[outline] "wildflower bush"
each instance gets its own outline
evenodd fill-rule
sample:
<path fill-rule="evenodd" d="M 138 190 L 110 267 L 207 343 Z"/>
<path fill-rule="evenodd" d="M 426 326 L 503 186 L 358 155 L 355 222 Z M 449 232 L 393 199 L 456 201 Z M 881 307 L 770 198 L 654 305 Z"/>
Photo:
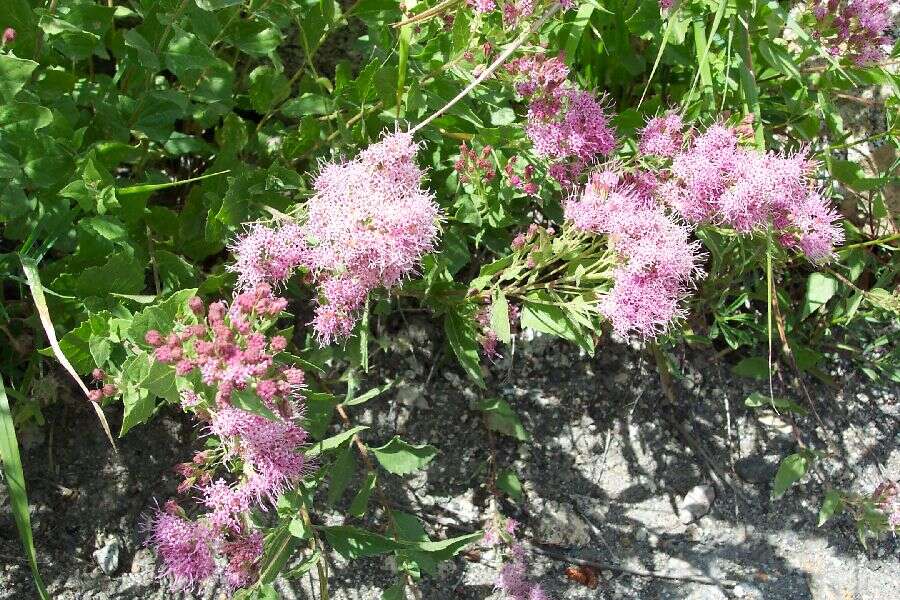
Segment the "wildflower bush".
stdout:
<path fill-rule="evenodd" d="M 482 371 L 527 330 L 561 338 L 593 355 L 602 338 L 638 340 L 657 360 L 663 386 L 679 375 L 670 351 L 683 346 L 732 353 L 735 372 L 761 380 L 747 406 L 776 409 L 796 418 L 799 451 L 784 458 L 772 488 L 778 497 L 826 457 L 829 448 L 804 432 L 814 406 L 804 387 L 795 401 L 772 394 L 773 371 L 826 379 L 824 347 L 841 348 L 871 379 L 900 382 L 896 346 L 898 233 L 887 190 L 897 183 L 896 157 L 882 167 L 849 160 L 865 143 L 897 148 L 896 4 L 883 0 L 833 0 L 803 3 L 694 0 L 480 0 L 336 2 L 332 0 L 6 0 L 0 10 L 0 220 L 2 224 L 3 452 L 7 483 L 22 482 L 13 426 L 39 426 L 55 394 L 48 371 L 55 359 L 75 378 L 113 444 L 163 411 L 184 411 L 196 421 L 197 452 L 175 467 L 184 482 L 145 519 L 146 539 L 173 585 L 195 587 L 220 579 L 239 598 L 276 598 L 272 580 L 317 571 L 325 598 L 330 550 L 350 559 L 392 553 L 400 576 L 383 598 L 417 595 L 415 582 L 471 544 L 497 546 L 507 558 L 496 584 L 510 598 L 537 600 L 548 596 L 526 576 L 527 555 L 512 520 L 496 513 L 483 530 L 432 540 L 419 518 L 383 503 L 381 472 L 405 476 L 426 466 L 443 446 L 368 438 L 351 413 L 382 390 L 358 390 L 358 382 L 379 358 L 377 320 L 407 307 L 421 307 L 443 326 L 448 354 L 484 392 L 486 424 L 516 438 L 521 427 L 512 407 L 492 397 Z M 866 497 L 844 492 L 825 480 L 820 522 L 845 510 L 863 542 L 900 525 L 900 486 L 887 480 Z M 884 90 L 877 131 L 860 136 L 846 123 L 837 103 L 863 87 Z M 41 594 L 24 493 L 20 484 L 10 497 Z M 346 507 L 346 523 L 326 526 L 316 515 L 323 503 Z M 519 484 L 508 480 L 490 485 L 499 495 Z"/>

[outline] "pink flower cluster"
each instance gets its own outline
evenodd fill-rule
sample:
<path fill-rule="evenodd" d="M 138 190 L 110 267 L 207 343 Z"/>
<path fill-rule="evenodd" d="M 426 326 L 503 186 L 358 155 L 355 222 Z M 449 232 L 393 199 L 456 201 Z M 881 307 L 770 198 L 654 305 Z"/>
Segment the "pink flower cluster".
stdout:
<path fill-rule="evenodd" d="M 520 58 L 508 64 L 507 70 L 521 80 L 516 86 L 517 92 L 529 101 L 528 120 L 525 129 L 537 155 L 551 160 L 550 175 L 565 185 L 573 184 L 586 165 L 599 156 L 611 153 L 616 145 L 615 133 L 609 122 L 609 116 L 595 96 L 589 92 L 576 88 L 567 79 L 568 71 L 560 57 L 547 58 L 540 55 Z"/>
<path fill-rule="evenodd" d="M 508 551 L 509 560 L 505 561 L 498 572 L 495 588 L 500 591 L 510 600 L 551 600 L 540 584 L 528 580 L 527 575 L 528 569 L 524 547 L 515 538 L 515 532 L 519 525 L 515 520 L 510 518 L 506 520 L 501 529 L 496 523 L 492 523 L 487 527 L 482 543 L 489 547 L 504 545 Z"/>
<path fill-rule="evenodd" d="M 884 480 L 875 489 L 872 494 L 872 500 L 876 506 L 886 517 L 888 526 L 891 530 L 896 532 L 900 527 L 900 484 L 890 480 Z"/>
<path fill-rule="evenodd" d="M 308 268 L 312 281 L 318 285 L 319 296 L 313 326 L 321 344 L 326 345 L 350 334 L 369 293 L 378 287 L 391 288 L 416 269 L 423 255 L 433 250 L 437 235 L 440 213 L 432 193 L 420 187 L 423 173 L 414 160 L 418 147 L 409 133 L 388 134 L 352 160 L 325 164 L 314 182 L 315 193 L 308 203 L 307 221 L 301 226 L 291 224 L 275 229 L 256 224 L 234 243 L 235 264 L 230 268 L 238 273 L 239 284 L 244 288 L 262 283 L 281 283 L 298 267 Z"/>
<path fill-rule="evenodd" d="M 508 0 L 502 3 L 501 9 L 502 11 L 504 24 L 508 26 L 514 26 L 518 24 L 520 20 L 531 16 L 534 12 L 536 3 L 535 0 Z M 487 14 L 496 10 L 497 6 L 494 0 L 466 0 L 467 5 L 471 7 L 476 13 L 483 14 Z M 564 10 L 569 10 L 575 6 L 575 0 L 559 0 L 558 2 Z"/>
<path fill-rule="evenodd" d="M 218 301 L 206 307 L 198 297 L 189 301 L 190 310 L 200 323 L 179 323 L 166 335 L 153 329 L 144 336 L 157 362 L 174 365 L 176 374 L 195 384 L 192 390 L 185 390 L 182 406 L 207 423 L 206 431 L 220 439 L 215 449 L 198 452 L 190 462 L 177 465 L 176 470 L 184 479 L 178 493 L 194 490 L 206 512 L 196 520 L 189 520 L 172 500 L 149 521 L 149 544 L 155 547 L 169 577 L 179 585 L 192 586 L 216 574 L 213 557 L 220 554 L 228 562 L 221 576 L 232 589 L 254 582 L 263 545 L 260 533 L 247 530 L 249 511 L 273 505 L 280 494 L 290 488 L 309 472 L 310 464 L 300 450 L 307 443 L 308 433 L 301 427 L 303 372 L 292 365 L 281 365 L 275 356 L 286 349 L 287 340 L 279 335 L 269 335 L 265 331 L 283 311 L 287 301 L 274 295 L 266 283 L 238 294 L 230 306 Z M 218 468 L 239 463 L 242 469 L 234 482 L 215 476 Z M 242 402 L 258 402 L 266 416 L 233 406 L 240 394 Z"/>
<path fill-rule="evenodd" d="M 472 181 L 489 183 L 495 178 L 496 174 L 491 157 L 492 147 L 488 145 L 484 146 L 479 153 L 464 142 L 460 146 L 460 157 L 454 164 L 454 169 L 459 175 L 460 182 L 465 183 Z"/>
<path fill-rule="evenodd" d="M 691 139 L 685 148 L 681 148 L 681 142 L 670 144 L 661 141 L 660 129 L 651 122 L 645 130 L 640 143 L 641 147 L 652 147 L 657 155 L 664 156 L 659 150 L 665 150 L 671 158 L 671 166 L 658 177 L 664 180 L 656 189 L 656 194 L 691 223 L 711 222 L 729 226 L 742 233 L 748 233 L 773 227 L 782 246 L 800 251 L 815 263 L 825 262 L 833 256 L 833 248 L 843 242 L 843 231 L 839 223 L 839 215 L 817 190 L 812 177 L 817 165 L 802 153 L 790 155 L 767 153 L 742 145 L 743 129 L 716 124 Z M 674 128 L 664 136 L 679 140 Z"/>
<path fill-rule="evenodd" d="M 690 241 L 690 229 L 674 220 L 650 199 L 641 196 L 625 177 L 612 170 L 604 170 L 593 175 L 581 194 L 570 199 L 565 206 L 565 216 L 577 229 L 596 234 L 606 234 L 622 263 L 614 270 L 614 286 L 599 307 L 619 334 L 626 335 L 633 333 L 645 338 L 651 338 L 665 332 L 673 321 L 684 315 L 680 305 L 696 279 L 703 275 L 699 267 L 699 243 Z"/>
<path fill-rule="evenodd" d="M 516 171 L 516 167 L 519 157 L 514 155 L 507 162 L 504 168 L 507 180 L 512 187 L 520 189 L 529 195 L 537 195 L 539 188 L 538 184 L 533 181 L 535 167 L 530 164 L 526 164 L 521 171 L 521 175 Z"/>
<path fill-rule="evenodd" d="M 416 269 L 423 255 L 433 250 L 437 236 L 440 212 L 432 193 L 420 187 L 424 172 L 414 163 L 418 147 L 410 134 L 400 132 L 388 135 L 362 152 L 353 160 L 325 165 L 315 181 L 315 194 L 308 203 L 308 217 L 303 229 L 305 238 L 311 241 L 308 260 L 310 269 L 321 295 L 313 324 L 322 345 L 349 335 L 369 292 L 380 287 L 391 288 Z"/>
<path fill-rule="evenodd" d="M 813 14 L 817 22 L 818 28 L 813 35 L 822 42 L 833 55 L 844 56 L 860 66 L 867 66 L 880 60 L 886 56 L 885 48 L 891 45 L 892 41 L 888 34 L 895 18 L 892 14 L 892 5 L 897 6 L 894 0 L 818 0 L 813 9 Z"/>

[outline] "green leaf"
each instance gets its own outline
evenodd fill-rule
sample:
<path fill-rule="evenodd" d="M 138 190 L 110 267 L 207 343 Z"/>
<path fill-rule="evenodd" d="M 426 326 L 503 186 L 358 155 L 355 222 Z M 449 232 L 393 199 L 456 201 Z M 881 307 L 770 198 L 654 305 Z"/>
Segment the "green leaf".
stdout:
<path fill-rule="evenodd" d="M 50 600 L 38 568 L 32 532 L 25 480 L 16 434 L 4 383 L 0 376 L 0 459 L 2 459 L 3 472 L 10 499 L 10 507 L 19 533 L 20 541 L 31 571 L 33 580 L 39 596 L 43 600 Z"/>
<path fill-rule="evenodd" d="M 732 372 L 736 375 L 743 377 L 762 379 L 768 378 L 769 368 L 768 359 L 765 357 L 758 356 L 744 358 L 732 367 Z"/>
<path fill-rule="evenodd" d="M 369 427 L 360 425 L 344 431 L 338 434 L 325 439 L 317 443 L 306 450 L 305 454 L 310 457 L 317 456 L 322 453 L 339 447 L 353 437 L 357 433 L 368 429 Z"/>
<path fill-rule="evenodd" d="M 237 6 L 242 4 L 244 0 L 195 0 L 198 7 L 207 11 L 214 11 L 233 6 Z"/>
<path fill-rule="evenodd" d="M 506 297 L 502 291 L 498 289 L 494 295 L 490 315 L 490 326 L 501 342 L 508 343 L 511 341 L 511 329 L 509 315 L 509 307 Z"/>
<path fill-rule="evenodd" d="M 804 454 L 791 454 L 783 459 L 776 474 L 772 491 L 772 497 L 776 499 L 780 497 L 795 483 L 801 479 L 806 472 L 808 467 L 808 457 Z"/>
<path fill-rule="evenodd" d="M 407 596 L 406 595 L 404 582 L 402 580 L 395 583 L 388 588 L 384 590 L 381 596 L 382 600 L 406 600 Z"/>
<path fill-rule="evenodd" d="M 593 352 L 593 341 L 589 332 L 583 331 L 576 320 L 571 318 L 565 309 L 543 296 L 535 296 L 524 299 L 520 323 L 523 328 L 528 328 L 560 337 L 576 343 L 588 352 Z"/>
<path fill-rule="evenodd" d="M 834 516 L 842 511 L 843 507 L 843 500 L 840 493 L 835 490 L 827 490 L 818 517 L 818 522 L 817 526 L 820 527 L 823 525 Z"/>
<path fill-rule="evenodd" d="M 299 539 L 307 539 L 311 536 L 311 531 L 306 525 L 305 521 L 301 515 L 296 516 L 289 522 L 288 529 L 291 535 Z"/>
<path fill-rule="evenodd" d="M 376 397 L 391 388 L 394 382 L 390 382 L 379 388 L 377 387 L 370 390 L 361 395 L 353 397 L 343 402 L 344 406 L 352 406 L 362 404 Z"/>
<path fill-rule="evenodd" d="M 298 579 L 304 575 L 314 567 L 321 559 L 321 555 L 319 551 L 315 550 L 297 566 L 286 572 L 282 575 L 287 579 Z"/>
<path fill-rule="evenodd" d="M 289 524 L 282 524 L 266 536 L 263 556 L 260 562 L 260 568 L 259 583 L 264 584 L 271 583 L 281 572 L 300 543 L 299 539 L 291 534 L 289 530 Z"/>
<path fill-rule="evenodd" d="M 437 448 L 427 444 L 418 446 L 409 444 L 395 435 L 387 444 L 377 448 L 371 448 L 371 451 L 385 470 L 396 475 L 406 475 L 424 467 L 437 455 Z"/>
<path fill-rule="evenodd" d="M 278 417 L 269 409 L 258 395 L 252 390 L 247 389 L 245 390 L 236 390 L 232 392 L 232 398 L 231 403 L 236 407 L 246 411 L 266 418 L 272 420 L 278 420 Z"/>
<path fill-rule="evenodd" d="M 369 531 L 352 526 L 333 526 L 320 529 L 328 542 L 339 554 L 348 559 L 354 559 L 385 554 L 404 547 L 402 543 L 397 542 L 386 537 Z"/>
<path fill-rule="evenodd" d="M 290 95 L 291 89 L 289 81 L 282 73 L 277 71 L 272 66 L 264 65 L 255 68 L 249 75 L 249 94 L 253 108 L 260 114 L 266 114 Z"/>
<path fill-rule="evenodd" d="M 128 431 L 137 425 L 146 422 L 153 413 L 156 407 L 156 403 L 153 396 L 145 389 L 137 387 L 128 387 L 123 393 L 124 414 L 120 430 L 119 437 L 123 437 Z"/>
<path fill-rule="evenodd" d="M 809 277 L 807 281 L 807 288 L 803 306 L 801 310 L 801 319 L 805 318 L 826 304 L 835 294 L 838 288 L 838 283 L 836 279 L 818 272 L 813 272 Z"/>
<path fill-rule="evenodd" d="M 448 342 L 461 365 L 467 373 L 476 383 L 480 387 L 484 387 L 484 382 L 482 377 L 475 329 L 473 323 L 456 312 L 445 315 L 444 326 Z"/>
<path fill-rule="evenodd" d="M 11 102 L 18 93 L 30 79 L 33 72 L 39 64 L 31 60 L 23 59 L 9 54 L 0 54 L 0 98 L 5 102 Z"/>
<path fill-rule="evenodd" d="M 144 336 L 151 329 L 159 331 L 164 334 L 170 332 L 175 321 L 180 317 L 189 314 L 188 300 L 196 295 L 197 289 L 186 289 L 175 293 L 159 303 L 148 307 L 135 315 L 128 332 L 128 337 L 134 342 L 142 346 L 147 347 Z"/>
<path fill-rule="evenodd" d="M 745 399 L 745 406 L 750 408 L 771 407 L 780 410 L 788 411 L 803 415 L 807 414 L 807 410 L 795 402 L 785 398 L 776 397 L 772 398 L 759 392 L 754 392 Z"/>
<path fill-rule="evenodd" d="M 353 450 L 349 445 L 339 450 L 337 458 L 330 468 L 331 477 L 328 489 L 327 503 L 332 506 L 336 504 L 344 493 L 351 479 L 356 472 L 357 466 Z"/>
<path fill-rule="evenodd" d="M 521 483 L 515 472 L 509 469 L 504 469 L 498 474 L 496 483 L 498 488 L 506 493 L 517 502 L 521 502 L 524 498 Z"/>
<path fill-rule="evenodd" d="M 362 517 L 367 511 L 369 500 L 377 482 L 377 475 L 373 472 L 369 472 L 360 489 L 351 504 L 348 510 L 349 514 L 356 517 Z"/>
<path fill-rule="evenodd" d="M 522 441 L 528 441 L 531 437 L 525 429 L 512 407 L 505 401 L 501 399 L 487 399 L 478 404 L 477 408 L 485 413 L 486 423 L 489 429 Z"/>

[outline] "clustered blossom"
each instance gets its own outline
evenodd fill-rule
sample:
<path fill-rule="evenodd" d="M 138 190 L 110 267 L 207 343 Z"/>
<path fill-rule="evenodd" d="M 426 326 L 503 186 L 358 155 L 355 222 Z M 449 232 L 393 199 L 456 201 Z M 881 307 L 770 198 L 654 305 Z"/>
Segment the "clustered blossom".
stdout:
<path fill-rule="evenodd" d="M 534 13 L 536 4 L 536 0 L 509 0 L 500 3 L 500 9 L 502 13 L 503 21 L 506 26 L 511 27 L 518 25 L 521 20 L 531 17 Z M 498 8 L 497 3 L 493 0 L 466 0 L 467 5 L 471 7 L 477 14 L 487 14 L 491 13 Z M 559 4 L 565 11 L 575 7 L 575 0 L 558 0 Z"/>
<path fill-rule="evenodd" d="M 292 222 L 274 227 L 269 227 L 260 223 L 252 223 L 247 229 L 229 248 L 234 257 L 234 263 L 227 266 L 228 270 L 235 272 L 238 276 L 237 287 L 241 289 L 251 288 L 263 284 L 280 284 L 287 280 L 296 268 L 304 264 L 307 250 L 300 227 Z"/>
<path fill-rule="evenodd" d="M 683 126 L 681 115 L 673 112 L 661 117 L 655 117 L 649 120 L 646 126 L 640 131 L 639 150 L 642 154 L 649 156 L 672 157 L 681 149 L 683 138 L 682 130 Z"/>
<path fill-rule="evenodd" d="M 645 338 L 652 338 L 666 331 L 673 321 L 683 316 L 682 301 L 702 272 L 699 267 L 699 243 L 690 241 L 690 228 L 677 222 L 654 202 L 638 194 L 626 178 L 612 170 L 605 170 L 593 174 L 583 191 L 565 204 L 565 217 L 578 229 L 591 233 L 608 235 L 612 248 L 620 258 L 620 264 L 613 272 L 614 286 L 600 304 L 600 310 L 609 319 L 617 333 L 624 335 L 633 333 Z"/>
<path fill-rule="evenodd" d="M 885 480 L 876 487 L 872 494 L 872 500 L 876 506 L 886 517 L 888 526 L 891 530 L 896 532 L 900 525 L 900 485 L 893 481 Z"/>
<path fill-rule="evenodd" d="M 459 175 L 459 179 L 461 183 L 473 182 L 482 182 L 489 183 L 495 178 L 496 174 L 493 162 L 491 158 L 492 147 L 488 145 L 484 146 L 479 153 L 464 142 L 460 146 L 460 157 L 454 164 L 454 169 Z"/>
<path fill-rule="evenodd" d="M 529 195 L 537 195 L 539 188 L 538 184 L 533 181 L 534 172 L 535 170 L 534 166 L 530 164 L 526 164 L 521 171 L 521 175 L 516 171 L 516 167 L 519 157 L 514 155 L 507 162 L 504 168 L 504 172 L 507 180 L 512 187 L 519 189 Z"/>
<path fill-rule="evenodd" d="M 178 323 L 168 335 L 152 329 L 144 336 L 157 362 L 174 365 L 177 375 L 187 377 L 196 372 L 201 383 L 183 393 L 182 407 L 206 423 L 206 433 L 220 439 L 216 448 L 196 453 L 192 460 L 176 466 L 175 471 L 184 478 L 177 491 L 181 494 L 197 491 L 196 501 L 207 511 L 193 521 L 172 501 L 150 518 L 148 543 L 155 548 L 167 575 L 179 586 L 195 586 L 212 576 L 220 576 L 232 590 L 255 582 L 262 550 L 262 535 L 247 528 L 247 519 L 251 509 L 267 510 L 281 493 L 292 487 L 311 469 L 308 460 L 300 451 L 309 437 L 298 421 L 303 414 L 302 395 L 305 374 L 294 366 L 281 364 L 275 357 L 288 346 L 285 337 L 266 333 L 267 328 L 284 311 L 287 301 L 274 295 L 266 283 L 237 294 L 230 306 L 218 301 L 207 306 L 197 297 L 187 303 L 197 323 Z M 252 394 L 268 412 L 265 416 L 234 406 L 235 394 Z M 215 476 L 219 466 L 236 463 L 242 467 L 234 482 Z M 224 559 L 225 569 L 216 569 L 216 556 Z"/>
<path fill-rule="evenodd" d="M 349 335 L 369 292 L 379 287 L 391 288 L 416 269 L 423 255 L 433 250 L 437 236 L 440 212 L 431 192 L 421 187 L 423 172 L 414 162 L 418 147 L 410 134 L 399 132 L 385 136 L 380 142 L 370 146 L 355 159 L 325 165 L 315 181 L 315 195 L 309 200 L 307 222 L 303 225 L 304 237 L 313 241 L 309 249 L 308 266 L 321 295 L 313 324 L 322 345 Z"/>
<path fill-rule="evenodd" d="M 774 229 L 782 246 L 800 251 L 815 263 L 825 262 L 833 256 L 833 248 L 843 242 L 843 231 L 839 224 L 839 214 L 818 191 L 812 177 L 817 165 L 802 153 L 789 155 L 762 152 L 742 144 L 747 126 L 735 128 L 715 123 L 702 133 L 693 137 L 686 147 L 672 156 L 671 166 L 656 189 L 656 194 L 691 223 L 711 222 L 729 226 L 741 233 L 766 230 L 770 226 Z"/>
<path fill-rule="evenodd" d="M 414 162 L 418 147 L 410 134 L 399 132 L 388 135 L 362 152 L 355 159 L 324 164 L 314 183 L 315 193 L 307 205 L 307 221 L 301 225 L 289 224 L 276 229 L 259 224 L 253 225 L 234 243 L 235 262 L 231 269 L 237 272 L 240 286 L 245 289 L 262 283 L 277 284 L 283 282 L 298 266 L 307 269 L 319 292 L 313 325 L 322 346 L 343 338 L 351 333 L 369 293 L 376 288 L 391 288 L 416 269 L 423 255 L 433 250 L 437 236 L 440 212 L 432 193 L 420 186 L 424 173 Z"/>
<path fill-rule="evenodd" d="M 885 48 L 893 44 L 887 32 L 893 24 L 892 5 L 896 7 L 896 2 L 891 0 L 818 0 L 812 11 L 817 23 L 817 29 L 813 35 L 823 43 L 831 54 L 838 56 L 844 56 L 860 66 L 867 66 L 880 60 L 886 56 Z"/>
<path fill-rule="evenodd" d="M 505 546 L 508 553 L 508 558 L 499 569 L 494 589 L 503 592 L 505 598 L 512 600 L 550 600 L 550 598 L 539 584 L 528 580 L 527 575 L 528 569 L 524 547 L 514 537 L 519 524 L 512 518 L 506 520 L 501 529 L 497 523 L 492 523 L 487 527 L 482 543 L 486 546 L 491 547 L 501 545 Z"/>
<path fill-rule="evenodd" d="M 568 70 L 560 57 L 548 58 L 538 55 L 519 58 L 509 63 L 506 69 L 520 80 L 516 85 L 516 92 L 529 101 L 528 118 L 525 130 L 533 145 L 536 154 L 551 160 L 550 175 L 564 184 L 572 184 L 585 167 L 599 156 L 611 154 L 616 144 L 615 133 L 610 124 L 609 117 L 601 103 L 592 93 L 577 88 L 567 80 Z"/>

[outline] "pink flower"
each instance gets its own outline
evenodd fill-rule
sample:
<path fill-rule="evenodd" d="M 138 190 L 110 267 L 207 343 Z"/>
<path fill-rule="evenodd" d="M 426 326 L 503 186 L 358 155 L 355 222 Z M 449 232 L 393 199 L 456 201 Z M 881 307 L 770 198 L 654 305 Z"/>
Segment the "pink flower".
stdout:
<path fill-rule="evenodd" d="M 259 531 L 246 534 L 242 533 L 236 540 L 228 542 L 223 545 L 223 553 L 228 561 L 225 571 L 226 582 L 231 589 L 237 589 L 246 587 L 255 582 L 258 574 L 259 561 L 263 553 L 263 536 Z"/>
<path fill-rule="evenodd" d="M 215 570 L 212 547 L 216 540 L 215 534 L 203 522 L 192 522 L 170 513 L 158 511 L 151 519 L 147 526 L 150 534 L 148 544 L 154 547 L 158 556 L 162 561 L 164 569 L 163 575 L 169 577 L 177 587 L 195 587 L 214 574 Z"/>
<path fill-rule="evenodd" d="M 657 117 L 650 119 L 644 129 L 640 130 L 639 151 L 644 154 L 652 156 L 669 157 L 673 156 L 681 149 L 683 138 L 682 134 L 683 124 L 679 114 L 674 112 L 662 117 Z"/>
<path fill-rule="evenodd" d="M 833 54 L 846 57 L 858 66 L 869 66 L 884 58 L 892 42 L 888 34 L 894 20 L 892 13 L 893 0 L 818 0 L 812 11 L 818 27 L 814 34 L 819 41 L 828 46 Z"/>
<path fill-rule="evenodd" d="M 259 223 L 252 223 L 229 247 L 235 258 L 234 264 L 228 265 L 227 269 L 238 274 L 238 289 L 248 289 L 264 283 L 271 284 L 279 284 L 287 280 L 295 269 L 305 262 L 306 245 L 300 227 L 293 223 L 284 224 L 274 229 Z"/>
<path fill-rule="evenodd" d="M 315 281 L 320 287 L 320 299 L 313 324 L 320 342 L 324 345 L 349 335 L 368 293 L 378 287 L 391 288 L 415 270 L 422 257 L 434 248 L 440 214 L 432 193 L 421 187 L 423 173 L 414 161 L 418 147 L 409 134 L 399 132 L 383 136 L 381 141 L 368 147 L 352 160 L 324 165 L 314 183 L 316 194 L 308 201 L 308 218 L 302 229 L 302 237 L 311 241 L 306 260 Z"/>
<path fill-rule="evenodd" d="M 210 432 L 222 438 L 225 447 L 230 454 L 241 457 L 249 470 L 246 491 L 256 497 L 258 502 L 267 499 L 273 504 L 280 493 L 297 482 L 308 471 L 309 463 L 300 450 L 307 440 L 307 432 L 290 420 L 273 420 L 235 408 L 225 408 L 214 414 L 210 428 Z"/>
<path fill-rule="evenodd" d="M 799 249 L 812 263 L 824 263 L 834 258 L 834 248 L 842 243 L 844 238 L 844 231 L 839 223 L 840 214 L 830 206 L 829 202 L 817 193 L 811 192 L 804 199 L 793 206 L 790 213 L 790 219 L 791 225 L 780 239 L 781 243 L 786 247 Z"/>
<path fill-rule="evenodd" d="M 536 154 L 555 159 L 566 159 L 573 158 L 585 163 L 600 155 L 607 155 L 614 149 L 616 141 L 615 135 L 609 124 L 609 118 L 599 102 L 588 92 L 570 88 L 558 88 L 555 94 L 559 109 L 552 115 L 543 114 L 543 105 L 530 107 L 526 133 L 533 143 Z"/>
<path fill-rule="evenodd" d="M 476 12 L 481 13 L 488 13 L 495 10 L 496 6 L 493 0 L 467 0 L 468 5 L 472 7 Z"/>
<path fill-rule="evenodd" d="M 11 44 L 16 40 L 17 34 L 15 29 L 11 27 L 8 27 L 4 29 L 2 36 L 2 45 L 6 45 Z"/>

